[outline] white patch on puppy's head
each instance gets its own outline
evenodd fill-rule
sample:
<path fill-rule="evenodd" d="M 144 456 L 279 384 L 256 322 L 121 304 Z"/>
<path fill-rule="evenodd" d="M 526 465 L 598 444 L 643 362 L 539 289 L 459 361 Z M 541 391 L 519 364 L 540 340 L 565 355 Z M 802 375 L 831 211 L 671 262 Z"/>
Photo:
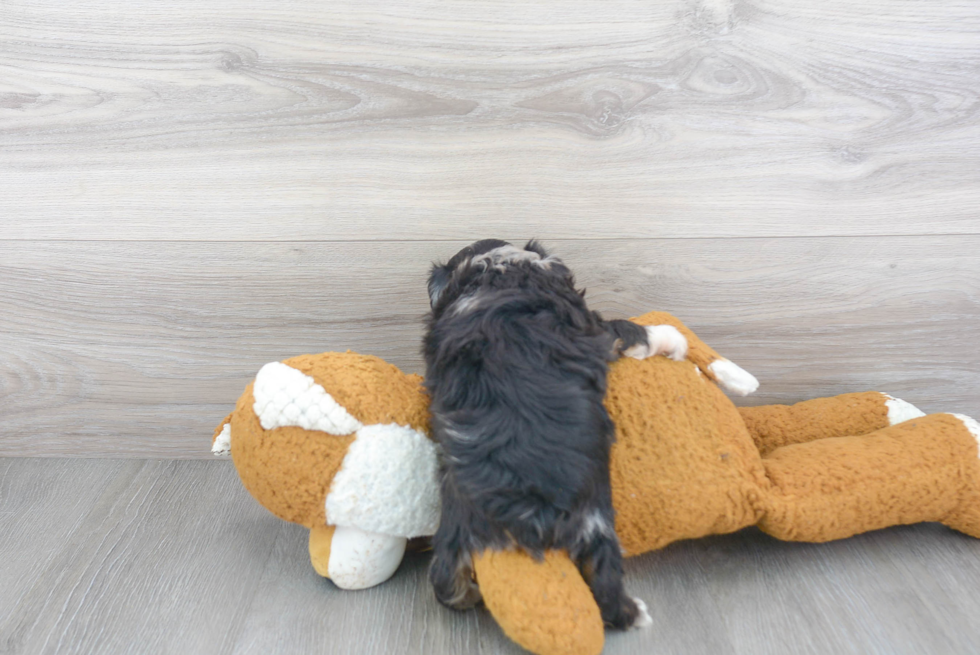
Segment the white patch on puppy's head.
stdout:
<path fill-rule="evenodd" d="M 461 297 L 452 303 L 450 313 L 454 316 L 462 315 L 472 311 L 479 307 L 480 300 L 479 295 L 474 293 Z"/>
<path fill-rule="evenodd" d="M 482 266 L 486 269 L 493 268 L 499 271 L 504 271 L 508 265 L 524 262 L 528 262 L 545 269 L 549 268 L 554 263 L 561 262 L 558 258 L 550 255 L 544 258 L 537 252 L 516 247 L 508 244 L 494 249 L 472 258 L 470 264 Z"/>

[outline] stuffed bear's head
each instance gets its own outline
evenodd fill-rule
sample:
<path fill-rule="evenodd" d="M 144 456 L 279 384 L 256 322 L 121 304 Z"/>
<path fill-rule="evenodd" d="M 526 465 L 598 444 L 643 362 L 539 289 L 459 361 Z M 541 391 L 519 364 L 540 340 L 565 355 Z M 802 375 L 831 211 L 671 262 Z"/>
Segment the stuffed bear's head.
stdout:
<path fill-rule="evenodd" d="M 439 505 L 436 446 L 427 436 L 429 429 L 428 401 L 418 376 L 407 375 L 379 358 L 347 352 L 307 355 L 265 365 L 239 399 L 236 409 L 218 429 L 212 450 L 218 454 L 229 449 L 244 486 L 264 506 L 280 518 L 310 527 L 326 525 L 351 526 L 372 532 L 409 538 L 433 534 L 438 523 Z"/>

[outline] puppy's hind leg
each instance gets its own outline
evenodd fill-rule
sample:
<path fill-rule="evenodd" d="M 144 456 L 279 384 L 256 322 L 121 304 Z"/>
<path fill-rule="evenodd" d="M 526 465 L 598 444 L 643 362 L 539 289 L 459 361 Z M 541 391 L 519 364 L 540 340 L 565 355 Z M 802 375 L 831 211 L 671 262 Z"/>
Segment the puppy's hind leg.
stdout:
<path fill-rule="evenodd" d="M 482 595 L 475 580 L 470 549 L 472 539 L 465 538 L 468 534 L 465 506 L 457 497 L 451 484 L 447 484 L 444 478 L 442 490 L 443 497 L 440 524 L 432 540 L 433 556 L 429 572 L 429 578 L 438 601 L 451 609 L 462 610 L 472 608 L 482 600 Z"/>
<path fill-rule="evenodd" d="M 575 553 L 577 563 L 585 581 L 589 585 L 600 611 L 604 623 L 611 627 L 622 630 L 645 627 L 652 623 L 645 604 L 640 599 L 632 598 L 626 594 L 623 583 L 622 557 L 619 542 L 609 526 L 605 525 L 593 526 L 586 520 L 583 534 L 582 548 Z"/>
<path fill-rule="evenodd" d="M 459 610 L 464 610 L 472 608 L 482 601 L 482 595 L 475 581 L 470 553 L 438 547 L 434 546 L 434 554 L 429 572 L 429 577 L 437 599 L 440 603 L 452 609 Z"/>

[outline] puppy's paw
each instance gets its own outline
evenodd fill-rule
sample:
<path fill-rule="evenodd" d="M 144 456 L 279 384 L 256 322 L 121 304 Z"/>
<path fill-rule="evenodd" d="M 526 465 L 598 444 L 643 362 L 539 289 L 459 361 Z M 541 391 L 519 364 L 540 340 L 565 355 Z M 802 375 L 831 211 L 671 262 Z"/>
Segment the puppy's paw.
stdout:
<path fill-rule="evenodd" d="M 604 606 L 600 602 L 600 609 L 604 624 L 608 627 L 619 630 L 627 630 L 644 628 L 652 624 L 652 620 L 647 610 L 647 606 L 641 599 L 622 594 L 618 599 Z"/>
<path fill-rule="evenodd" d="M 625 351 L 624 355 L 637 359 L 643 359 L 658 355 L 664 355 L 673 360 L 680 361 L 686 357 L 688 346 L 686 338 L 673 326 L 666 325 L 646 326 L 648 345 L 638 344 Z"/>
<path fill-rule="evenodd" d="M 643 600 L 637 597 L 633 597 L 633 600 L 636 604 L 638 612 L 630 629 L 641 629 L 646 628 L 652 625 L 653 621 L 648 611 L 648 607 Z"/>
<path fill-rule="evenodd" d="M 726 359 L 718 359 L 707 368 L 722 388 L 732 394 L 740 396 L 746 396 L 756 391 L 759 385 L 758 380 L 752 375 L 734 363 Z"/>

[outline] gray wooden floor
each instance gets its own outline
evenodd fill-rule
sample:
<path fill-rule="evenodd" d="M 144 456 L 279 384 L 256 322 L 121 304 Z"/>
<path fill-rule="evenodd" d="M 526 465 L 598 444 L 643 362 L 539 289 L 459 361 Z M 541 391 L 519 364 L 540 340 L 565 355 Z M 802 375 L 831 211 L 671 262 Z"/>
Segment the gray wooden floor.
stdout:
<path fill-rule="evenodd" d="M 344 593 L 313 573 L 306 556 L 306 530 L 274 518 L 247 496 L 229 461 L 194 461 L 9 458 L 0 461 L 0 652 L 11 655 L 140 653 L 293 655 L 297 653 L 519 653 L 482 609 L 460 614 L 439 607 L 424 579 L 427 555 L 411 553 L 393 579 L 375 589 Z M 934 524 L 884 530 L 825 545 L 780 543 L 754 530 L 673 545 L 661 551 L 627 561 L 627 586 L 650 604 L 655 624 L 646 631 L 607 635 L 606 654 L 702 654 L 980 653 L 980 542 Z"/>

